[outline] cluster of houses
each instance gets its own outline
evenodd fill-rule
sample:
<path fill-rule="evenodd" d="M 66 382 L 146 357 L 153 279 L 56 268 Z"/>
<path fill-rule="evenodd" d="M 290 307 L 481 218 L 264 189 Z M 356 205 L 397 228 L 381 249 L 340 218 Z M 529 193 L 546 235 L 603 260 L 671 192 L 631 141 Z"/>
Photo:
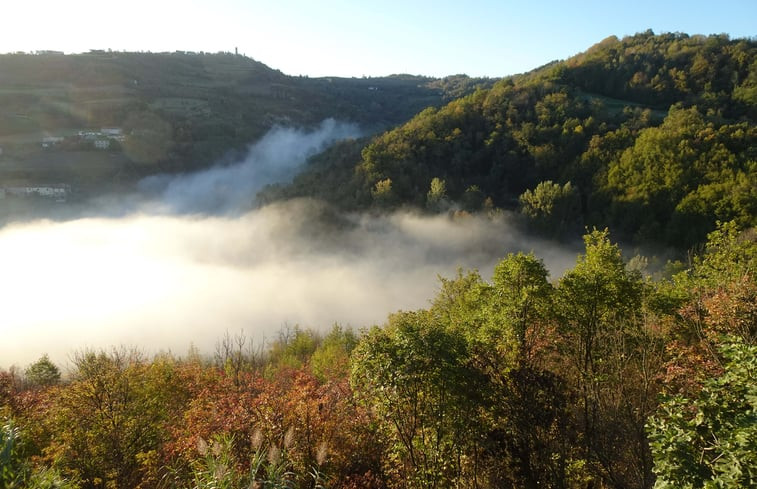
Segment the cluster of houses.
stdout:
<path fill-rule="evenodd" d="M 54 136 L 46 136 L 42 138 L 41 144 L 42 148 L 49 148 L 56 145 L 61 142 L 65 139 L 64 137 Z"/>
<path fill-rule="evenodd" d="M 102 128 L 98 131 L 79 131 L 75 137 L 80 141 L 91 142 L 95 149 L 106 150 L 110 148 L 112 141 L 122 141 L 126 138 L 121 128 L 112 127 L 110 128 Z M 60 136 L 46 136 L 42 138 L 41 146 L 46 149 L 51 148 L 64 141 L 67 138 Z"/>
<path fill-rule="evenodd" d="M 65 202 L 71 191 L 70 184 L 57 184 L 5 186 L 0 187 L 0 200 L 9 196 L 16 197 L 41 197 L 53 199 L 57 202 Z"/>
<path fill-rule="evenodd" d="M 71 193 L 71 185 L 60 183 L 51 184 L 28 184 L 0 185 L 0 200 L 10 197 L 23 198 L 42 198 L 49 199 L 59 202 L 65 202 Z M 110 148 L 112 141 L 123 141 L 125 137 L 121 128 L 103 128 L 98 131 L 79 131 L 76 135 L 67 137 L 48 135 L 41 138 L 41 146 L 46 149 L 51 148 L 71 138 L 79 142 L 90 142 L 94 148 L 105 150 Z M 0 148 L 0 156 L 2 156 L 2 148 Z"/>

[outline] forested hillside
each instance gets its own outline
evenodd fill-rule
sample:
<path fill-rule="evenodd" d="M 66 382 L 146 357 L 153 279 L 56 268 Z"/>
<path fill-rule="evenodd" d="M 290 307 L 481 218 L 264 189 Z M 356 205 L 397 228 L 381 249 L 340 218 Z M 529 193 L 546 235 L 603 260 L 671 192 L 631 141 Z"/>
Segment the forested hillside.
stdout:
<path fill-rule="evenodd" d="M 649 32 L 622 39 L 609 38 L 565 62 L 554 63 L 528 74 L 504 79 L 490 89 L 482 89 L 438 109 L 426 109 L 407 123 L 367 142 L 343 145 L 328 156 L 335 165 L 320 158 L 291 187 L 270 189 L 262 199 L 311 194 L 347 208 L 391 208 L 410 205 L 436 211 L 455 208 L 473 211 L 495 207 L 518 208 L 534 227 L 556 235 L 588 226 L 609 226 L 622 237 L 640 242 L 653 240 L 685 248 L 704 239 L 717 220 L 735 220 L 742 226 L 754 226 L 757 213 L 757 126 L 757 43 L 750 40 L 731 40 L 724 36 L 655 35 Z"/>
<path fill-rule="evenodd" d="M 336 326 L 326 336 L 297 328 L 283 329 L 276 340 L 264 346 L 239 335 L 220 338 L 214 356 L 160 354 L 151 359 L 131 350 L 81 351 L 73 357 L 72 370 L 65 377 L 46 356 L 22 370 L 0 371 L 0 485 L 5 488 L 332 488 L 641 488 L 754 487 L 757 482 L 757 346 L 757 282 L 757 241 L 753 230 L 741 232 L 730 222 L 711 234 L 703 253 L 670 279 L 653 280 L 643 274 L 643 260 L 626 263 L 606 232 L 594 231 L 585 236 L 585 251 L 561 279 L 551 282 L 538 256 L 509 254 L 495 268 L 491 282 L 472 271 L 444 280 L 429 309 L 392 313 L 385 325 L 358 333 Z"/>

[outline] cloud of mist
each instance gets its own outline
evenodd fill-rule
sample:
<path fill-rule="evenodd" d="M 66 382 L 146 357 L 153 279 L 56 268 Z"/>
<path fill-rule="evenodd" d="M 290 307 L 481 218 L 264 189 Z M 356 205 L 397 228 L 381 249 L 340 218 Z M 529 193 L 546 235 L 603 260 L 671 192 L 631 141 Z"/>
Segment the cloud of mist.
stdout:
<path fill-rule="evenodd" d="M 149 177 L 141 182 L 140 187 L 145 192 L 158 195 L 158 201 L 167 212 L 212 214 L 232 213 L 251 208 L 255 194 L 266 185 L 291 180 L 308 158 L 322 151 L 337 140 L 360 137 L 361 133 L 357 125 L 326 118 L 314 131 L 285 127 L 274 127 L 261 140 L 250 146 L 247 156 L 244 160 L 229 166 L 218 166 L 196 173 L 181 175 L 162 175 Z"/>
<path fill-rule="evenodd" d="M 578 246 L 559 246 L 519 234 L 506 218 L 427 216 L 404 212 L 385 215 L 342 214 L 322 203 L 310 200 L 297 200 L 249 210 L 255 190 L 277 179 L 290 178 L 306 157 L 337 137 L 355 135 L 355 127 L 327 121 L 314 133 L 278 128 L 252 147 L 244 163 L 177 177 L 161 177 L 145 183 L 156 196 L 148 204 L 133 197 L 101 199 L 96 210 L 70 220 L 15 223 L 0 228 L 0 297 L 2 301 L 0 328 L 0 369 L 14 364 L 24 367 L 47 352 L 56 363 L 64 366 L 71 354 L 84 348 L 105 348 L 121 345 L 134 346 L 150 353 L 169 349 L 182 356 L 192 344 L 209 354 L 225 332 L 243 331 L 257 342 L 273 337 L 286 324 L 325 330 L 336 322 L 354 328 L 383 323 L 390 312 L 427 307 L 438 290 L 438 275 L 453 277 L 457 268 L 477 269 L 488 279 L 496 262 L 511 251 L 533 251 L 544 260 L 554 279 L 574 264 Z"/>
<path fill-rule="evenodd" d="M 56 362 L 65 362 L 70 353 L 85 347 L 97 348 L 125 344 L 153 352 L 168 349 L 183 355 L 192 343 L 208 354 L 224 332 L 244 330 L 257 341 L 273 337 L 284 324 L 325 329 L 335 322 L 358 327 L 382 323 L 390 311 L 426 307 L 438 289 L 437 275 L 453 276 L 457 267 L 478 268 L 486 278 L 497 261 L 509 251 L 533 250 L 557 276 L 574 263 L 575 251 L 562 250 L 515 233 L 504 219 L 493 221 L 475 216 L 456 221 L 444 216 L 430 217 L 401 213 L 384 216 L 343 216 L 325 227 L 315 224 L 331 213 L 320 204 L 310 201 L 296 201 L 260 209 L 238 217 L 197 217 L 138 215 L 118 219 L 93 218 L 57 223 L 47 221 L 14 225 L 0 231 L 0 268 L 4 271 L 0 294 L 4 298 L 0 366 L 25 365 L 47 352 Z"/>

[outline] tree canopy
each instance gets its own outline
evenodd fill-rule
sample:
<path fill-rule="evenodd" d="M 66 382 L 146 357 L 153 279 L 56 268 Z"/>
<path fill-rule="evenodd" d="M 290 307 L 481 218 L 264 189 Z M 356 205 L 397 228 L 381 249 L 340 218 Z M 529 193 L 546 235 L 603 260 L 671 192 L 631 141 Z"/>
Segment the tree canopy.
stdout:
<path fill-rule="evenodd" d="M 609 227 L 622 237 L 640 242 L 652 240 L 682 248 L 703 242 L 719 221 L 735 220 L 743 227 L 754 226 L 757 213 L 756 173 L 757 101 L 754 97 L 757 63 L 757 45 L 751 40 L 644 32 L 624 39 L 608 38 L 582 54 L 523 75 L 508 78 L 437 108 L 426 109 L 404 124 L 370 139 L 358 156 L 356 148 L 343 148 L 338 166 L 325 173 L 322 166 L 307 169 L 282 196 L 312 195 L 349 209 L 412 206 L 439 213 L 456 207 L 471 211 L 481 210 L 487 200 L 494 206 L 513 210 L 520 201 L 525 222 L 535 230 L 556 236 L 579 232 L 584 226 Z M 443 182 L 448 206 L 428 205 L 429 191 L 433 182 Z M 336 194 L 324 179 L 335 179 L 344 185 Z M 556 205 L 549 200 L 566 199 Z"/>

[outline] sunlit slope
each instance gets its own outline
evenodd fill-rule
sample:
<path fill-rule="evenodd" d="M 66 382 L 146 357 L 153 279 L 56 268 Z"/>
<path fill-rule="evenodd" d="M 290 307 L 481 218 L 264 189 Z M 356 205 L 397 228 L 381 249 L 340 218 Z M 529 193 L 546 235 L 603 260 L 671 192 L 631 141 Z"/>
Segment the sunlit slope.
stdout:
<path fill-rule="evenodd" d="M 313 195 L 350 207 L 392 208 L 409 205 L 436 210 L 458 208 L 473 211 L 495 207 L 520 208 L 533 225 L 550 233 L 583 229 L 584 225 L 610 226 L 630 238 L 659 240 L 684 247 L 704 238 L 718 220 L 736 219 L 744 226 L 754 225 L 757 212 L 756 171 L 757 43 L 749 40 L 730 40 L 725 36 L 654 35 L 649 32 L 620 40 L 611 37 L 569 60 L 551 64 L 527 74 L 502 80 L 492 87 L 453 101 L 442 108 L 425 110 L 407 123 L 372 139 L 363 149 L 346 146 L 333 159 L 338 166 L 316 165 L 287 189 L 272 189 L 263 197 Z M 330 191 L 333 180 L 341 182 L 338 192 Z"/>

